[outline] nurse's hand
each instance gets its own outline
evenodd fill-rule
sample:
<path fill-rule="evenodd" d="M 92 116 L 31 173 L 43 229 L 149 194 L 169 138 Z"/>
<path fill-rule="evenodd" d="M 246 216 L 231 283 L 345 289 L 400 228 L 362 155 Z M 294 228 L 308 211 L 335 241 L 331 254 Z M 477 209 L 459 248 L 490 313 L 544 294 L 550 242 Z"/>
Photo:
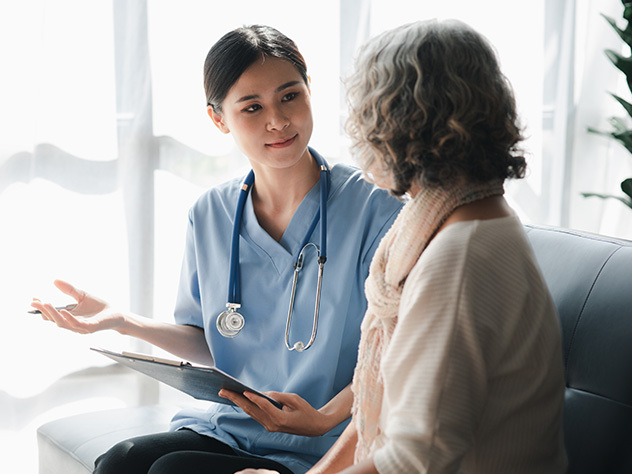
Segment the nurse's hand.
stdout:
<path fill-rule="evenodd" d="M 282 409 L 277 408 L 265 398 L 251 392 L 246 392 L 242 395 L 222 388 L 219 395 L 230 400 L 242 409 L 246 413 L 265 427 L 269 432 L 280 432 L 313 437 L 323 435 L 339 423 L 330 415 L 315 409 L 306 401 L 297 394 L 274 392 L 265 392 L 266 395 L 282 404 Z"/>
<path fill-rule="evenodd" d="M 43 319 L 53 322 L 60 327 L 78 333 L 85 334 L 107 329 L 117 329 L 122 322 L 123 316 L 111 309 L 108 303 L 81 290 L 62 280 L 57 280 L 53 283 L 59 290 L 75 299 L 77 306 L 70 311 L 64 309 L 58 310 L 50 303 L 44 303 L 37 299 L 33 299 L 31 306 L 40 311 Z"/>

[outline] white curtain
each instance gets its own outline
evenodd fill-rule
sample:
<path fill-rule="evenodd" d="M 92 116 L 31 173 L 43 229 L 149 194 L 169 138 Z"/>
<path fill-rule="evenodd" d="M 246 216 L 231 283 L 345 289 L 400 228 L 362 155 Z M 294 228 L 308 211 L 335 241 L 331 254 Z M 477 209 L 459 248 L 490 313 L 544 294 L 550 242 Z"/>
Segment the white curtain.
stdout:
<path fill-rule="evenodd" d="M 542 127 L 543 141 L 542 153 L 543 165 L 541 199 L 535 193 L 523 192 L 524 200 L 536 208 L 530 215 L 538 222 L 564 226 L 612 236 L 632 239 L 632 210 L 616 200 L 583 197 L 581 193 L 590 192 L 623 196 L 619 183 L 632 175 L 632 160 L 629 152 L 614 140 L 587 132 L 589 127 L 606 131 L 611 131 L 608 118 L 614 116 L 626 117 L 625 111 L 607 92 L 613 92 L 630 101 L 630 94 L 622 74 L 605 58 L 604 49 L 611 49 L 629 57 L 630 51 L 623 47 L 623 42 L 601 15 L 606 15 L 614 19 L 621 28 L 625 28 L 622 3 L 615 0 L 561 0 L 557 2 L 546 2 L 543 113 Z"/>
<path fill-rule="evenodd" d="M 569 194 L 569 205 L 568 226 L 608 235 L 632 239 L 632 210 L 616 200 L 603 200 L 596 198 L 582 198 L 581 192 L 593 192 L 625 196 L 620 189 L 620 182 L 632 176 L 632 155 L 617 141 L 586 132 L 588 127 L 608 131 L 612 130 L 607 119 L 613 116 L 625 118 L 627 113 L 608 93 L 615 93 L 631 102 L 630 91 L 625 81 L 625 76 L 613 66 L 604 54 L 604 49 L 610 49 L 630 57 L 630 50 L 600 15 L 604 14 L 616 20 L 621 29 L 627 26 L 622 17 L 623 9 L 622 2 L 613 0 L 605 1 L 592 0 L 577 2 L 575 15 L 576 21 L 575 41 L 574 94 L 570 107 L 566 109 L 571 119 L 566 133 L 572 146 L 566 153 L 569 165 L 567 190 Z M 632 126 L 632 121 L 627 117 L 628 128 Z"/>
<path fill-rule="evenodd" d="M 3 329 L 0 333 L 0 443 L 10 443 L 19 432 L 32 443 L 32 430 L 64 405 L 68 413 L 129 403 L 106 398 L 90 404 L 50 390 L 63 377 L 89 367 L 103 367 L 107 362 L 88 347 L 149 349 L 113 334 L 81 336 L 58 329 L 26 313 L 32 296 L 63 304 L 68 302 L 51 284 L 55 278 L 64 278 L 119 305 L 149 316 L 169 321 L 175 297 L 188 207 L 208 187 L 245 172 L 248 164 L 229 138 L 216 131 L 207 116 L 202 81 L 202 65 L 208 49 L 224 32 L 247 23 L 271 24 L 295 40 L 305 56 L 311 78 L 315 126 L 312 144 L 332 162 L 350 160 L 341 126 L 346 114 L 341 79 L 350 69 L 355 48 L 367 38 L 393 26 L 418 19 L 454 17 L 466 21 L 486 35 L 496 47 L 504 70 L 514 86 L 521 115 L 527 128 L 530 171 L 528 179 L 508 186 L 508 196 L 525 222 L 565 226 L 632 238 L 632 211 L 616 201 L 581 198 L 582 190 L 618 194 L 618 183 L 632 174 L 632 159 L 620 145 L 585 131 L 588 126 L 606 128 L 609 115 L 623 115 L 605 91 L 627 93 L 621 76 L 601 53 L 604 48 L 620 49 L 621 42 L 598 13 L 620 19 L 623 8 L 618 0 L 571 0 L 522 2 L 495 0 L 438 2 L 403 0 L 326 0 L 315 3 L 252 0 L 232 2 L 149 0 L 13 0 L 0 3 L 0 295 Z M 156 401 L 156 389 L 144 387 L 139 401 Z"/>

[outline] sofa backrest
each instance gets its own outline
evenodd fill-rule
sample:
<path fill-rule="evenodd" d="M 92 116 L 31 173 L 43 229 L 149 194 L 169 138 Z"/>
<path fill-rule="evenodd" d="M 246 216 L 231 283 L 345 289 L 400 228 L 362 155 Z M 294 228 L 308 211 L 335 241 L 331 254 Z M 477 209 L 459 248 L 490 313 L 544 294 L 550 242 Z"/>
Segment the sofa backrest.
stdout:
<path fill-rule="evenodd" d="M 561 324 L 566 384 L 564 415 L 564 429 L 570 474 L 632 473 L 632 242 L 566 229 L 535 226 L 524 226 L 556 305 Z"/>

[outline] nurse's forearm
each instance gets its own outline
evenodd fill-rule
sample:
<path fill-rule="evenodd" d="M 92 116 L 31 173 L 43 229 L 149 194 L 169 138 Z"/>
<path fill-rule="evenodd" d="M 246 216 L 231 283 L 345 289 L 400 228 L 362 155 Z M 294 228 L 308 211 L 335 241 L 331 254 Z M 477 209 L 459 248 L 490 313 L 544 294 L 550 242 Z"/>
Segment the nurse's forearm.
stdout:
<path fill-rule="evenodd" d="M 350 417 L 353 403 L 353 394 L 351 390 L 351 384 L 349 384 L 325 405 L 318 410 L 322 415 L 325 415 L 327 422 L 326 432 L 332 429 L 340 423 Z"/>
<path fill-rule="evenodd" d="M 120 334 L 127 335 L 141 339 L 187 361 L 205 365 L 212 366 L 214 362 L 205 339 L 203 330 L 197 327 L 167 323 L 129 313 L 123 313 L 123 323 L 116 329 Z"/>

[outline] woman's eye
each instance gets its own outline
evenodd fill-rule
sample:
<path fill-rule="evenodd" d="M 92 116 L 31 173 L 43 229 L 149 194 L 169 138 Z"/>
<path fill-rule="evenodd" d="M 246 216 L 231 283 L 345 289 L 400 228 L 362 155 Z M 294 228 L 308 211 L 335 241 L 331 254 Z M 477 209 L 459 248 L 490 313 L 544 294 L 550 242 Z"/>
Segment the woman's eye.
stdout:
<path fill-rule="evenodd" d="M 299 94 L 299 92 L 291 92 L 289 93 L 284 95 L 282 99 L 283 102 L 288 102 L 294 100 Z"/>
<path fill-rule="evenodd" d="M 251 113 L 258 111 L 262 107 L 258 104 L 254 104 L 242 109 L 244 112 Z"/>

